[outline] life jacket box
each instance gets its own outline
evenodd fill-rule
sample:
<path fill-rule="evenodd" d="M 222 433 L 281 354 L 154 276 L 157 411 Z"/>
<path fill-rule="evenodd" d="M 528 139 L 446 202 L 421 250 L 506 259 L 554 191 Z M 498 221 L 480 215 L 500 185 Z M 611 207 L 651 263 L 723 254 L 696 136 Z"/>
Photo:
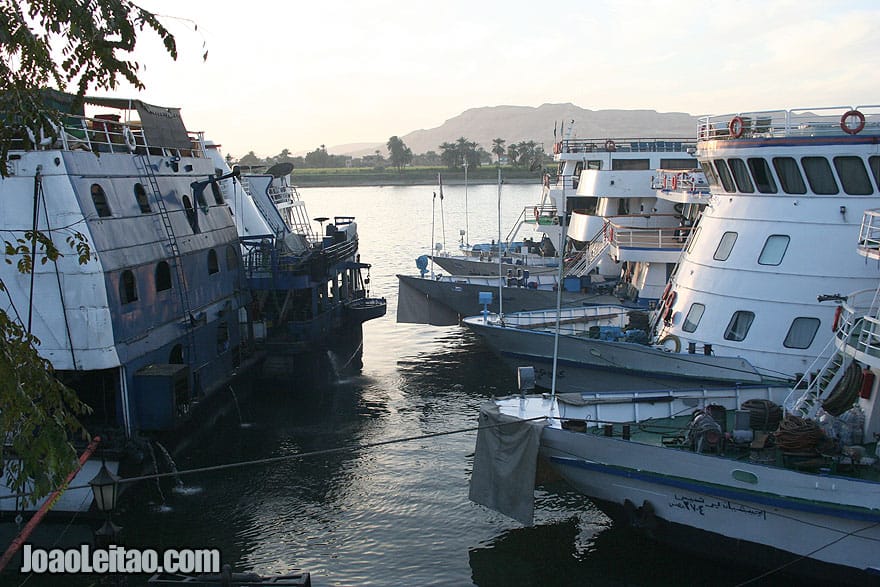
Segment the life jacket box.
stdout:
<path fill-rule="evenodd" d="M 159 431 L 173 429 L 179 421 L 188 411 L 191 395 L 189 384 L 189 366 L 181 364 L 151 364 L 137 371 L 134 376 L 135 388 L 134 403 L 136 407 L 136 428 L 146 431 Z"/>
<path fill-rule="evenodd" d="M 581 281 L 580 277 L 576 276 L 569 276 L 564 278 L 563 283 L 565 291 L 572 292 L 579 292 L 581 288 Z"/>

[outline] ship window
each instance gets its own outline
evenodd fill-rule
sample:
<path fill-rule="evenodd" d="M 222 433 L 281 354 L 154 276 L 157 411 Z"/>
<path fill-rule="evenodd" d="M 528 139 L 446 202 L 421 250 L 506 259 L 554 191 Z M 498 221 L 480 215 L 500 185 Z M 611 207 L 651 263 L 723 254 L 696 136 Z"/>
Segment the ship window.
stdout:
<path fill-rule="evenodd" d="M 180 344 L 176 344 L 172 349 L 169 355 L 169 364 L 184 364 L 184 355 L 183 346 Z"/>
<path fill-rule="evenodd" d="M 749 158 L 747 162 L 755 182 L 755 186 L 760 193 L 777 193 L 777 187 L 770 170 L 769 166 L 764 158 Z"/>
<path fill-rule="evenodd" d="M 759 256 L 758 263 L 762 265 L 779 265 L 785 254 L 790 241 L 790 237 L 786 235 L 770 235 L 767 239 Z"/>
<path fill-rule="evenodd" d="M 810 187 L 815 194 L 824 195 L 833 195 L 839 193 L 838 187 L 832 173 L 831 168 L 826 158 L 822 157 L 802 157 L 801 162 L 808 180 Z"/>
<path fill-rule="evenodd" d="M 602 170 L 602 160 L 587 160 L 585 169 L 592 170 Z"/>
<path fill-rule="evenodd" d="M 774 167 L 783 189 L 787 194 L 805 194 L 807 190 L 796 161 L 790 157 L 777 157 L 773 159 Z"/>
<path fill-rule="evenodd" d="M 218 258 L 215 250 L 211 248 L 208 252 L 207 262 L 209 275 L 219 272 L 219 267 Z"/>
<path fill-rule="evenodd" d="M 119 290 L 121 303 L 124 304 L 132 303 L 138 299 L 136 283 L 134 273 L 130 270 L 126 270 L 122 272 L 119 284 Z"/>
<path fill-rule="evenodd" d="M 650 163 L 650 159 L 612 159 L 612 170 L 647 170 L 651 169 Z"/>
<path fill-rule="evenodd" d="M 748 311 L 736 311 L 733 315 L 724 333 L 724 340 L 741 341 L 745 339 L 755 316 L 754 312 Z"/>
<path fill-rule="evenodd" d="M 701 230 L 701 226 L 697 226 L 697 227 L 691 234 L 690 241 L 687 248 L 687 253 L 690 254 L 692 253 L 695 247 L 695 243 L 696 243 Z"/>
<path fill-rule="evenodd" d="M 571 180 L 572 184 L 572 189 L 577 189 L 580 179 L 583 168 L 583 162 L 580 161 L 576 163 L 572 176 Z"/>
<path fill-rule="evenodd" d="M 712 186 L 720 186 L 720 181 L 714 167 L 708 162 L 701 162 L 700 164 L 704 174 L 708 182 Z"/>
<path fill-rule="evenodd" d="M 799 317 L 794 319 L 789 329 L 784 342 L 784 346 L 788 348 L 806 349 L 812 344 L 820 324 L 820 319 L 809 317 Z"/>
<path fill-rule="evenodd" d="M 170 268 L 169 264 L 165 261 L 161 261 L 156 265 L 155 276 L 155 281 L 156 291 L 164 291 L 172 288 L 172 282 Z"/>
<path fill-rule="evenodd" d="M 698 163 L 696 159 L 691 158 L 685 159 L 667 159 L 661 158 L 660 163 L 660 168 L 665 169 L 694 169 L 698 167 Z"/>
<path fill-rule="evenodd" d="M 845 193 L 849 195 L 868 195 L 872 194 L 874 190 L 862 159 L 856 156 L 838 156 L 833 159 L 835 167 Z"/>
<path fill-rule="evenodd" d="M 225 202 L 218 182 L 213 180 L 210 184 L 213 196 L 216 204 L 219 205 L 223 205 Z"/>
<path fill-rule="evenodd" d="M 727 260 L 736 241 L 738 233 L 734 232 L 725 232 L 722 236 L 718 246 L 714 254 L 713 259 L 720 261 L 725 261 Z"/>
<path fill-rule="evenodd" d="M 697 328 L 705 310 L 705 305 L 698 303 L 693 303 L 690 308 L 686 316 L 682 325 L 683 332 L 694 332 Z"/>
<path fill-rule="evenodd" d="M 238 267 L 239 255 L 235 248 L 231 245 L 226 247 L 226 262 L 227 270 L 232 271 Z"/>
<path fill-rule="evenodd" d="M 739 192 L 746 193 L 754 193 L 754 188 L 746 166 L 743 160 L 737 158 L 733 158 L 728 161 L 736 184 Z"/>
<path fill-rule="evenodd" d="M 722 159 L 714 160 L 714 164 L 724 190 L 728 192 L 735 192 L 736 190 L 726 161 Z"/>
<path fill-rule="evenodd" d="M 880 187 L 880 156 L 870 156 L 868 160 L 869 167 L 874 178 L 876 184 Z"/>
<path fill-rule="evenodd" d="M 148 197 L 144 187 L 141 183 L 135 183 L 134 188 L 134 194 L 141 213 L 147 214 L 151 213 L 151 209 Z"/>
<path fill-rule="evenodd" d="M 99 217 L 107 217 L 111 216 L 111 210 L 104 189 L 98 184 L 92 184 L 91 189 L 91 196 L 97 213 Z"/>

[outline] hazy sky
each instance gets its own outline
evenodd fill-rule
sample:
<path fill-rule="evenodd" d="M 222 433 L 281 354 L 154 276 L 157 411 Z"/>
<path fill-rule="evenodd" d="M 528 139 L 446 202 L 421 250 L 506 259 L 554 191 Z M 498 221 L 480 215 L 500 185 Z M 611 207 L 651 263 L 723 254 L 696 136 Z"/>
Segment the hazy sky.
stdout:
<path fill-rule="evenodd" d="M 180 55 L 176 62 L 164 55 L 158 42 L 144 34 L 134 57 L 144 62 L 145 102 L 182 108 L 184 121 L 191 130 L 202 130 L 237 158 L 252 150 L 259 156 L 275 155 L 285 148 L 298 152 L 347 143 L 387 141 L 388 137 L 435 126 L 471 107 L 571 102 L 589 110 L 614 108 L 720 114 L 745 110 L 869 104 L 880 104 L 880 3 L 875 0 L 841 2 L 796 0 L 552 0 L 548 2 L 431 0 L 308 1 L 138 0 L 140 5 L 170 18 L 162 19 L 176 36 Z"/>

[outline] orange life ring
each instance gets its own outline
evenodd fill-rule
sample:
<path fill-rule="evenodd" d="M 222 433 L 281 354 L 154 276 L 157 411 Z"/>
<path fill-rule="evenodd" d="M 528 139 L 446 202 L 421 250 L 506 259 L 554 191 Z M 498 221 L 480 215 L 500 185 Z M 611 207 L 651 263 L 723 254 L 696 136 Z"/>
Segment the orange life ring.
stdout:
<path fill-rule="evenodd" d="M 540 221 L 539 220 L 540 213 L 538 208 L 536 205 L 534 208 L 534 217 L 536 222 Z"/>
<path fill-rule="evenodd" d="M 616 145 L 614 141 L 610 139 L 607 139 L 605 143 L 605 149 L 608 151 L 616 151 Z"/>
<path fill-rule="evenodd" d="M 562 151 L 562 143 L 561 141 L 554 144 L 553 151 L 554 154 L 560 154 Z"/>
<path fill-rule="evenodd" d="M 842 313 L 842 306 L 838 305 L 836 308 L 833 320 L 832 328 L 832 332 L 836 332 L 838 330 L 839 320 Z"/>
<path fill-rule="evenodd" d="M 670 292 L 672 287 L 671 282 L 668 282 L 665 288 L 661 297 L 661 299 L 664 303 L 666 299 Z"/>
<path fill-rule="evenodd" d="M 741 137 L 744 131 L 744 122 L 742 117 L 738 116 L 734 116 L 731 120 L 728 126 L 729 133 L 733 138 L 737 138 Z"/>
<path fill-rule="evenodd" d="M 850 110 L 841 116 L 840 123 L 841 129 L 848 134 L 855 135 L 865 128 L 865 118 L 864 114 L 857 110 Z M 854 127 L 850 127 L 846 122 L 852 117 L 856 118 L 858 124 Z"/>

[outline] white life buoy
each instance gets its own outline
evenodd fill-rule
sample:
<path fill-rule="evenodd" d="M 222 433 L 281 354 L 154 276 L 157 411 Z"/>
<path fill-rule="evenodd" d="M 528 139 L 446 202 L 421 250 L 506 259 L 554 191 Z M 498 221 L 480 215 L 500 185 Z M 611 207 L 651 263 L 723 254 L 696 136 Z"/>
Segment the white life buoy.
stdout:
<path fill-rule="evenodd" d="M 129 126 L 124 126 L 122 131 L 123 139 L 127 148 L 128 148 L 130 152 L 134 153 L 136 149 L 136 141 L 133 132 Z"/>

